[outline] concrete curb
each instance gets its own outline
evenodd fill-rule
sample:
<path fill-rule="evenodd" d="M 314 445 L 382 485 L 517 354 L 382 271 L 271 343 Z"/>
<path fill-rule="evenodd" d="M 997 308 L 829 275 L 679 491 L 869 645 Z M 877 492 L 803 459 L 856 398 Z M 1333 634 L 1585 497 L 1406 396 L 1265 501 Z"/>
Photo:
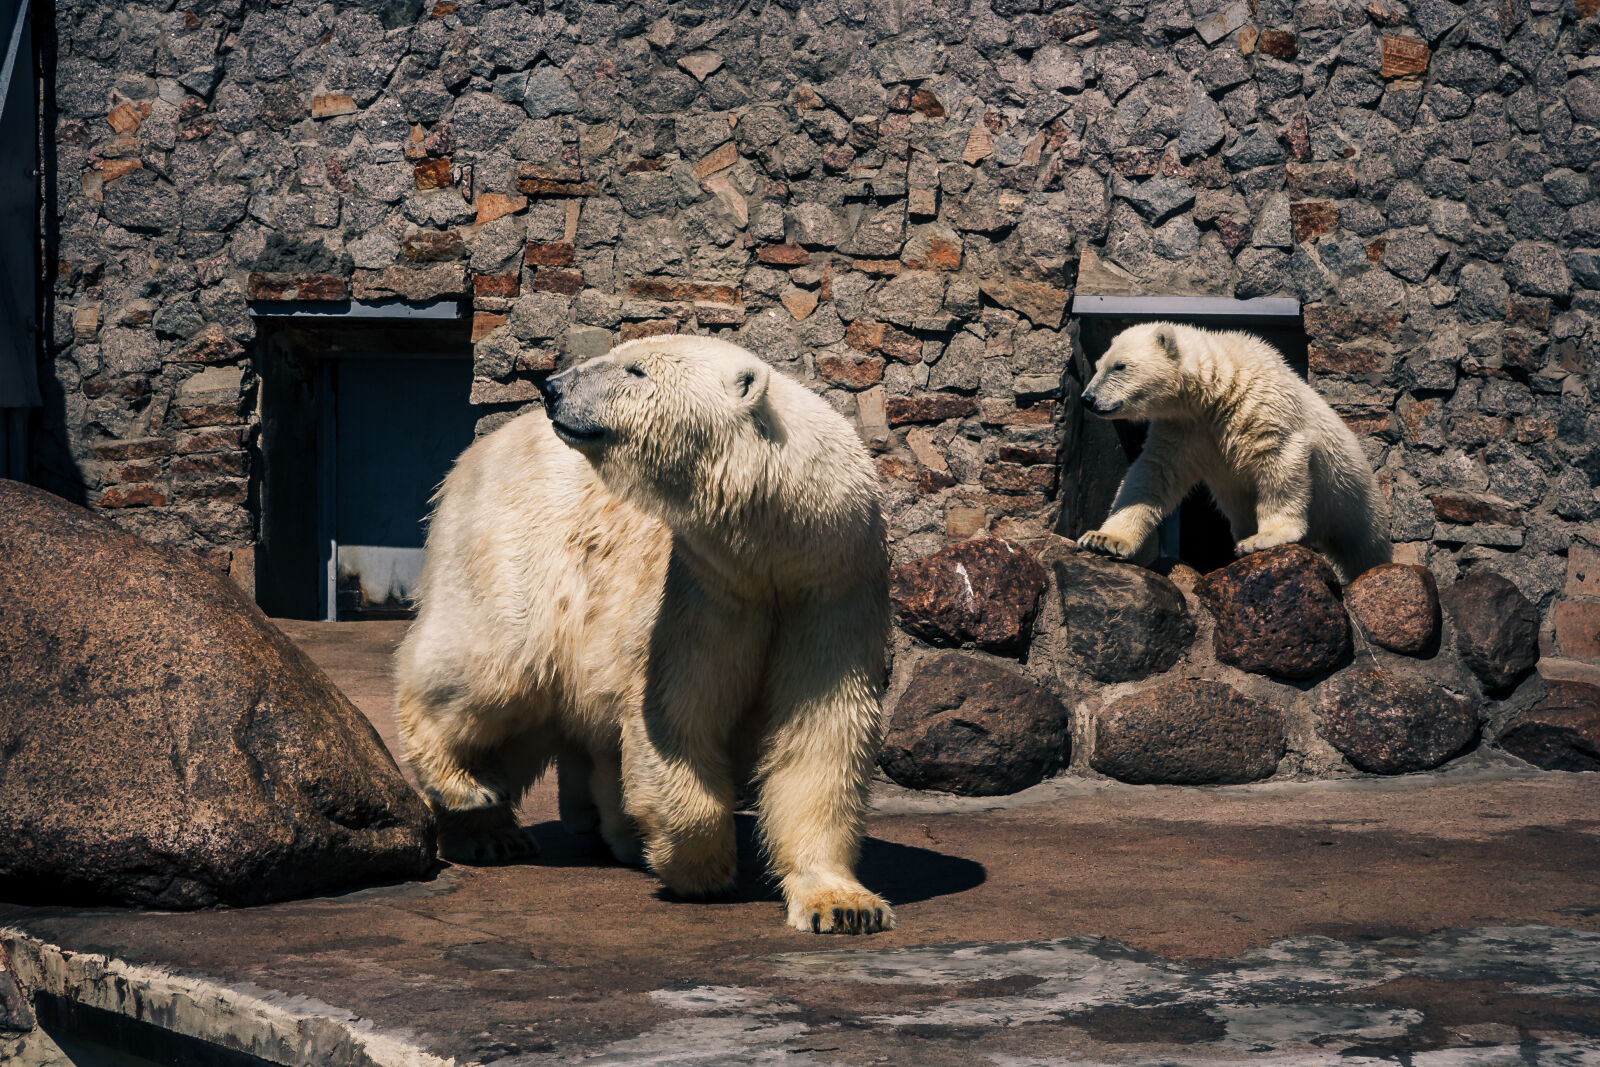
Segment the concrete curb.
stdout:
<path fill-rule="evenodd" d="M 416 1047 L 405 1034 L 383 1031 L 350 1012 L 304 997 L 294 997 L 267 991 L 229 987 L 92 953 L 69 951 L 9 927 L 0 929 L 0 957 L 30 998 L 43 993 L 288 1067 L 465 1067 L 455 1060 L 439 1058 Z"/>

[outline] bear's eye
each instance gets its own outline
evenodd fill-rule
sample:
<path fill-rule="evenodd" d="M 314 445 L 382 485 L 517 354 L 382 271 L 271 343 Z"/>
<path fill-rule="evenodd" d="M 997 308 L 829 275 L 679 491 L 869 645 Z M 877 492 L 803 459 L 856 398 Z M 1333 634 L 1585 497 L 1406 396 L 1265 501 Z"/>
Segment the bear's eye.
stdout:
<path fill-rule="evenodd" d="M 640 365 L 635 364 L 625 367 L 626 373 L 633 377 L 640 378 L 646 377 L 646 373 Z"/>
<path fill-rule="evenodd" d="M 1127 366 L 1125 362 L 1117 362 L 1110 368 L 1114 371 L 1120 371 L 1125 370 Z"/>

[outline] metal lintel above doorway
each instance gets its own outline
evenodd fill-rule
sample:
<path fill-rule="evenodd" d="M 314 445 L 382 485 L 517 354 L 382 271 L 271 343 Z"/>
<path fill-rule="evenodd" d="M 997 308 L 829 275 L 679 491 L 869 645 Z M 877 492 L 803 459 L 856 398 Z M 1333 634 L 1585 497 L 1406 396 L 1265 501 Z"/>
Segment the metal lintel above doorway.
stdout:
<path fill-rule="evenodd" d="M 1150 318 L 1169 318 L 1188 321 L 1200 319 L 1251 320 L 1280 320 L 1301 318 L 1302 310 L 1299 300 L 1287 297 L 1261 297 L 1246 299 L 1206 296 L 1150 296 L 1074 295 L 1070 314 L 1081 317 Z"/>
<path fill-rule="evenodd" d="M 308 320 L 353 320 L 358 319 L 428 321 L 454 320 L 464 318 L 463 300 L 452 299 L 412 304 L 404 300 L 373 302 L 351 300 L 339 301 L 252 301 L 247 305 L 252 318 L 280 318 Z"/>

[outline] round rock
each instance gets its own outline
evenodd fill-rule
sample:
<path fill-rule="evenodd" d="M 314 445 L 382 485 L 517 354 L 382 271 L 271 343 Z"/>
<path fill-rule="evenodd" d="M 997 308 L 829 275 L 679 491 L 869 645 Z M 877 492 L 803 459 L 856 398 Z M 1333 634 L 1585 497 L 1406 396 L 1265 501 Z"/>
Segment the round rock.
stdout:
<path fill-rule="evenodd" d="M 1372 568 L 1355 579 L 1343 591 L 1344 602 L 1368 639 L 1383 648 L 1409 655 L 1423 654 L 1434 646 L 1440 628 L 1440 604 L 1436 582 L 1431 572 L 1422 566 L 1390 563 Z"/>
<path fill-rule="evenodd" d="M 894 613 L 905 631 L 933 645 L 947 647 L 969 645 L 986 651 L 1019 656 L 1026 648 L 1047 576 L 1042 566 L 1026 548 L 1004 539 L 980 538 L 959 543 L 928 557 L 894 568 L 891 574 L 891 597 Z"/>
<path fill-rule="evenodd" d="M 1498 737 L 1500 747 L 1522 759 L 1548 770 L 1577 771 L 1600 771 L 1600 687 L 1576 682 L 1551 682 L 1547 695 L 1530 708 L 1517 713 Z"/>
<path fill-rule="evenodd" d="M 1491 571 L 1481 570 L 1467 575 L 1450 587 L 1443 598 L 1455 627 L 1457 648 L 1463 659 L 1490 692 L 1505 692 L 1534 666 L 1538 658 L 1539 615 L 1536 608 L 1508 579 Z"/>
<path fill-rule="evenodd" d="M 1109 683 L 1137 680 L 1168 670 L 1179 660 L 1195 636 L 1195 624 L 1182 593 L 1170 579 L 1139 566 L 1078 552 L 1064 552 L 1052 561 L 1063 610 L 1063 627 L 1074 666 L 1098 681 Z"/>
<path fill-rule="evenodd" d="M 1226 784 L 1250 782 L 1272 776 L 1286 749 L 1284 718 L 1275 707 L 1244 696 L 1226 683 L 1208 680 L 1172 679 L 1107 704 L 1096 713 L 1094 750 L 1090 762 L 1095 770 L 1122 781 L 1139 784 Z"/>
<path fill-rule="evenodd" d="M 1400 774 L 1435 768 L 1470 747 L 1478 737 L 1478 720 L 1470 702 L 1433 684 L 1364 663 L 1341 673 L 1323 684 L 1318 695 L 1319 732 L 1358 769 L 1376 774 Z"/>
<path fill-rule="evenodd" d="M 1194 590 L 1216 620 L 1214 646 L 1218 659 L 1246 671 L 1297 680 L 1310 679 L 1326 673 L 1350 655 L 1352 644 L 1351 631 L 1334 570 L 1321 555 L 1301 545 L 1288 545 L 1249 555 L 1203 577 Z"/>
<path fill-rule="evenodd" d="M 1030 680 L 993 662 L 956 653 L 943 653 L 923 660 L 917 667 L 891 718 L 879 763 L 890 777 L 903 786 L 975 796 L 1006 795 L 1033 786 L 1066 765 L 1070 752 L 1069 713 L 1055 697 Z"/>
<path fill-rule="evenodd" d="M 0 479 L 0 747 L 0 897 L 143 905 L 167 908 L 254 904 L 367 882 L 420 876 L 434 861 L 434 822 L 360 711 L 225 578 L 202 567 L 188 554 L 154 548 L 81 508 L 31 487 Z"/>

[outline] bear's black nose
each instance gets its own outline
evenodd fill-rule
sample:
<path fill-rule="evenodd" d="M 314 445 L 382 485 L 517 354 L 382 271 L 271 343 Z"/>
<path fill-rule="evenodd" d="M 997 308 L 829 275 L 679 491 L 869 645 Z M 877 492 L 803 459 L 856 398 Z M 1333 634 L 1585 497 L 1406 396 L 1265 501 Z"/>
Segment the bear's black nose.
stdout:
<path fill-rule="evenodd" d="M 1092 411 L 1096 410 L 1097 402 L 1095 396 L 1090 392 L 1086 391 L 1080 395 L 1080 401 L 1084 407 Z"/>
<path fill-rule="evenodd" d="M 562 386 L 555 376 L 543 378 L 537 382 L 536 386 L 548 404 L 558 400 L 562 390 Z"/>

